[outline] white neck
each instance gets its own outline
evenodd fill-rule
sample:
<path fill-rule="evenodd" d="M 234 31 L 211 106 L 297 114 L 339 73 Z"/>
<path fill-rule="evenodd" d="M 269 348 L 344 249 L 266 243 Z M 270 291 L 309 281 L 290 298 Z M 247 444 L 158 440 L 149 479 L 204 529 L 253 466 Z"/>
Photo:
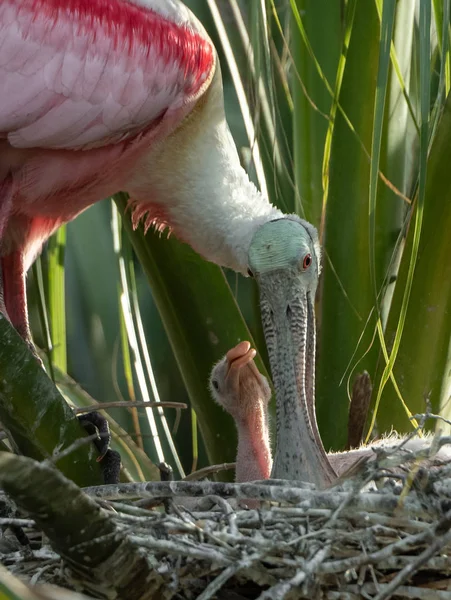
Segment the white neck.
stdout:
<path fill-rule="evenodd" d="M 247 273 L 248 249 L 255 231 L 266 222 L 283 216 L 256 188 L 240 164 L 238 154 L 224 116 L 219 68 L 209 90 L 179 128 L 161 143 L 156 145 L 134 173 L 132 195 L 140 206 L 139 213 L 151 201 L 149 208 L 149 222 L 152 221 L 152 213 L 165 213 L 161 219 L 172 228 L 177 236 L 187 243 L 208 260 L 243 273 Z M 155 212 L 155 203 L 160 209 Z"/>

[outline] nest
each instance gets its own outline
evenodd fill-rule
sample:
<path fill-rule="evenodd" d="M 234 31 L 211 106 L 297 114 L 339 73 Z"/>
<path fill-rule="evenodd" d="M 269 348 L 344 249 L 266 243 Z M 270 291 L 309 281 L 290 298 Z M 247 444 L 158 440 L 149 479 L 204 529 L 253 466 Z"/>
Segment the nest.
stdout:
<path fill-rule="evenodd" d="M 44 582 L 84 591 L 95 597 L 184 599 L 273 600 L 305 598 L 339 600 L 401 598 L 450 599 L 451 592 L 451 464 L 433 465 L 424 452 L 415 454 L 399 450 L 395 453 L 380 452 L 374 461 L 365 462 L 327 491 L 318 491 L 308 484 L 273 480 L 240 484 L 204 482 L 155 482 L 86 488 L 81 495 L 113 529 L 75 547 L 67 547 L 68 538 L 58 539 L 58 527 L 52 525 L 52 509 L 42 518 L 42 506 L 34 516 L 28 504 L 27 517 L 20 511 L 1 520 L 2 525 L 10 528 L 3 538 L 0 559 L 11 573 L 34 584 Z M 136 550 L 141 566 L 134 566 L 133 584 L 144 563 L 152 575 L 152 584 L 132 589 L 131 583 L 111 581 L 116 569 L 130 569 L 123 556 Z M 76 562 L 97 544 L 102 549 L 113 540 L 113 552 L 91 568 Z M 11 528 L 28 536 L 30 544 L 22 547 L 11 533 Z M 22 507 L 23 499 L 11 492 L 11 487 L 3 481 L 4 487 Z M 66 500 L 66 514 L 71 511 Z"/>

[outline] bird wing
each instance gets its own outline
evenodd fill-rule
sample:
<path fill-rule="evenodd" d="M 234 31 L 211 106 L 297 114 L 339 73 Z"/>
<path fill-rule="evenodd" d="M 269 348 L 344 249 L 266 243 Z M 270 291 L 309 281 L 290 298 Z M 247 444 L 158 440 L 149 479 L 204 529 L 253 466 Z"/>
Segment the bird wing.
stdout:
<path fill-rule="evenodd" d="M 0 138 L 7 138 L 11 145 L 18 148 L 80 149 L 97 148 L 134 137 L 168 112 L 179 109 L 196 100 L 208 85 L 214 70 L 215 53 L 207 34 L 192 13 L 178 0 L 0 0 Z"/>

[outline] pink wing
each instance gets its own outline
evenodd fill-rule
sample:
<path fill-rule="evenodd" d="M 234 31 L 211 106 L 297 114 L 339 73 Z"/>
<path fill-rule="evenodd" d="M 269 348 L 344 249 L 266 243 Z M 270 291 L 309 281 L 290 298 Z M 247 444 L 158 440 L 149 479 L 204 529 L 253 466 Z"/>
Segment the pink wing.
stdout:
<path fill-rule="evenodd" d="M 208 83 L 214 66 L 214 50 L 205 32 L 189 11 L 177 0 L 0 0 L 0 137 L 6 137 L 12 146 L 20 148 L 83 149 L 101 147 L 133 137 L 169 111 L 176 110 L 196 99 Z"/>

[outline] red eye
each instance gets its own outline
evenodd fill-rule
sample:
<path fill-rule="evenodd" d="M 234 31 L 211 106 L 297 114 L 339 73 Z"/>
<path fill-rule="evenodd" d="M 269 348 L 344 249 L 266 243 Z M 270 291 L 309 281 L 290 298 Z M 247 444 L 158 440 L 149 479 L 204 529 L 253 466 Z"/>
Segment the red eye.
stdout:
<path fill-rule="evenodd" d="M 303 262 L 303 269 L 305 270 L 309 268 L 311 266 L 312 262 L 312 258 L 311 254 L 308 254 L 304 257 Z"/>

